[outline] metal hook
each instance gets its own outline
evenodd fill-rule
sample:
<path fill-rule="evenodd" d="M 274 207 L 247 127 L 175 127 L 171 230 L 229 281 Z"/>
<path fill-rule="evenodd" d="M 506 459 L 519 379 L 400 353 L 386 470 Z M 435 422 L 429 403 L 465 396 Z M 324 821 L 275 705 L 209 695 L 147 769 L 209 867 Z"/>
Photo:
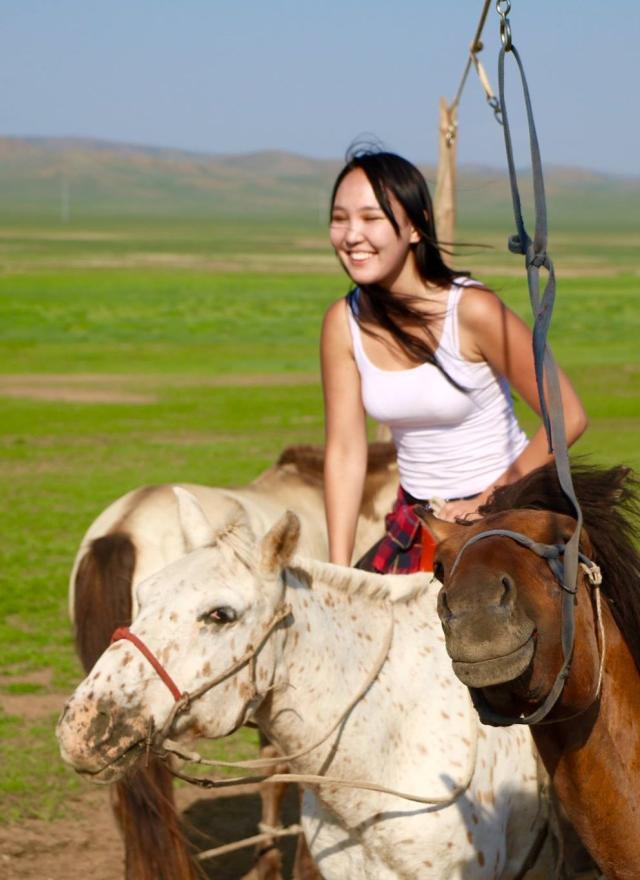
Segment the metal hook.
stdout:
<path fill-rule="evenodd" d="M 496 9 L 500 17 L 500 38 L 505 51 L 507 52 L 512 49 L 512 39 L 510 23 L 508 17 L 511 7 L 510 0 L 496 0 Z"/>
<path fill-rule="evenodd" d="M 503 126 L 504 124 L 502 116 L 502 110 L 499 99 L 495 96 L 491 96 L 487 98 L 487 102 L 491 109 L 493 110 L 494 116 L 499 125 Z"/>

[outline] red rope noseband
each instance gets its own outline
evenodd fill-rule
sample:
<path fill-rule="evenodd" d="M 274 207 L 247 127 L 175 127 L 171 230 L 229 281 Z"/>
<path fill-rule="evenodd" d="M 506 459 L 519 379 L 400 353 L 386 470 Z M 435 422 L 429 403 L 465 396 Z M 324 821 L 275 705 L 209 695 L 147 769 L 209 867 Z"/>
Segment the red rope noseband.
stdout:
<path fill-rule="evenodd" d="M 121 640 L 127 640 L 133 643 L 149 662 L 170 691 L 176 702 L 180 700 L 183 695 L 180 691 L 171 677 L 160 662 L 145 644 L 135 634 L 131 633 L 128 627 L 120 627 L 115 630 L 111 638 L 111 643 Z"/>

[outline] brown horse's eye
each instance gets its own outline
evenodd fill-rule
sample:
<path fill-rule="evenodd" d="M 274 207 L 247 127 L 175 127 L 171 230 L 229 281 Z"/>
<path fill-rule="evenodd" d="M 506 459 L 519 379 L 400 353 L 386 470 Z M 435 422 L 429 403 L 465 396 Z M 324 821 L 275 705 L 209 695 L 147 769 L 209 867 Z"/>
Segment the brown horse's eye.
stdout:
<path fill-rule="evenodd" d="M 444 578 L 445 574 L 444 571 L 444 567 L 440 561 L 441 560 L 435 560 L 434 563 L 433 574 L 435 579 L 442 583 L 444 582 Z"/>
<path fill-rule="evenodd" d="M 213 609 L 204 616 L 206 620 L 219 624 L 223 624 L 235 622 L 237 619 L 237 612 L 232 608 L 228 606 L 222 606 Z"/>

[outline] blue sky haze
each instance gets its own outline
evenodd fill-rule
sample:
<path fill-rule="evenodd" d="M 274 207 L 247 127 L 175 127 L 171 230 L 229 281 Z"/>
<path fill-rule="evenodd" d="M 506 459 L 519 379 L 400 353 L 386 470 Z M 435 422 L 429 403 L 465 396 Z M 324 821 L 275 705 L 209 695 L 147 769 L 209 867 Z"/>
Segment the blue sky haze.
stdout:
<path fill-rule="evenodd" d="M 360 0 L 272 0 L 268 3 L 255 0 L 127 0 L 11 0 L 4 4 L 0 29 L 0 134 L 61 136 L 72 135 L 216 153 L 249 152 L 268 148 L 283 149 L 317 157 L 341 157 L 350 141 L 363 132 L 375 133 L 386 145 L 416 161 L 434 161 L 437 155 L 437 106 L 439 96 L 454 97 L 482 6 L 482 0 L 452 2 Z M 546 0 L 513 0 L 510 16 L 514 40 L 526 64 L 545 162 L 640 175 L 640 128 L 638 109 L 638 75 L 634 48 L 640 36 L 640 4 L 635 0 L 620 0 L 609 7 L 595 0 L 557 4 Z M 504 165 L 503 138 L 472 72 L 460 108 L 459 161 L 494 166 Z M 520 164 L 529 164 L 515 66 L 509 65 L 509 99 Z M 484 64 L 497 90 L 498 17 L 493 2 L 485 32 Z"/>

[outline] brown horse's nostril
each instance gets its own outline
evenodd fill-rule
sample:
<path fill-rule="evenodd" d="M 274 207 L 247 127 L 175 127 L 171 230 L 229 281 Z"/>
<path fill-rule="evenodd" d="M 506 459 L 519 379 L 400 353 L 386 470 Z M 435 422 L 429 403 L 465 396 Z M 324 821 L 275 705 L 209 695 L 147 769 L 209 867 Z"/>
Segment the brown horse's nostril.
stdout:
<path fill-rule="evenodd" d="M 503 574 L 500 579 L 500 583 L 503 589 L 503 593 L 500 600 L 500 604 L 502 606 L 513 603 L 515 594 L 515 584 L 512 578 L 507 574 Z"/>
<path fill-rule="evenodd" d="M 437 599 L 437 612 L 442 623 L 446 623 L 453 615 L 448 605 L 446 592 L 444 588 L 442 588 L 439 593 Z"/>

